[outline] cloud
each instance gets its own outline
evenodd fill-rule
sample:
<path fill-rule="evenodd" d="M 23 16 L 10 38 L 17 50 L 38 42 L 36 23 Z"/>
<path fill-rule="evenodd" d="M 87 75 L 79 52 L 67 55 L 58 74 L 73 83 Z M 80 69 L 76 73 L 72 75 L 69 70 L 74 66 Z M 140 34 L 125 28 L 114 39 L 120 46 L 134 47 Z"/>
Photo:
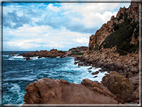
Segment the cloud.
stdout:
<path fill-rule="evenodd" d="M 28 24 L 30 22 L 30 18 L 26 16 L 22 15 L 23 16 L 18 16 L 16 12 L 16 10 L 12 11 L 14 12 L 9 12 L 5 15 L 4 13 L 3 18 L 3 26 L 11 28 L 17 28 L 21 27 L 25 24 Z"/>
<path fill-rule="evenodd" d="M 34 49 L 45 50 L 51 49 L 53 48 L 64 49 L 68 50 L 70 48 L 85 45 L 83 46 L 88 46 L 89 42 L 89 38 L 91 34 L 95 34 L 95 33 L 102 25 L 103 24 L 110 20 L 111 16 L 116 14 L 122 4 L 118 3 L 51 3 L 53 4 L 47 3 L 10 3 L 4 6 L 3 7 L 3 39 L 4 45 L 3 43 L 4 48 L 2 49 L 12 50 L 10 49 L 17 50 L 19 49 L 24 50 L 22 49 L 29 50 L 36 50 Z"/>
<path fill-rule="evenodd" d="M 38 49 L 43 50 L 41 49 L 46 50 L 54 48 L 63 49 L 61 50 L 66 49 L 68 50 L 69 48 L 81 45 L 82 42 L 84 44 L 82 45 L 88 45 L 87 40 L 85 44 L 83 42 L 74 41 L 73 38 L 75 39 L 79 37 L 79 40 L 81 36 L 82 37 L 84 41 L 84 38 L 89 38 L 90 34 L 83 34 L 76 32 L 72 32 L 68 30 L 64 29 L 56 29 L 58 30 L 51 28 L 53 27 L 47 26 L 36 26 L 32 27 L 27 25 L 23 25 L 25 26 L 15 29 L 9 29 L 11 28 L 4 29 L 3 40 L 3 49 L 22 49 L 29 50 L 31 49 L 36 50 Z"/>
<path fill-rule="evenodd" d="M 78 37 L 77 39 L 73 39 L 73 41 L 83 44 L 89 43 L 89 38 L 84 37 L 80 36 L 82 37 Z"/>
<path fill-rule="evenodd" d="M 26 3 L 22 5 L 20 3 L 18 4 L 13 4 L 15 5 L 10 4 L 10 5 L 4 7 L 4 26 L 17 29 L 15 28 L 21 27 L 25 24 L 28 24 L 32 26 L 38 25 L 39 26 L 45 25 L 46 26 L 50 26 L 55 29 L 59 29 L 66 28 L 66 29 L 74 32 L 87 33 L 93 33 L 98 29 L 99 29 L 102 24 L 108 20 L 109 20 L 112 14 L 117 14 L 114 12 L 110 12 L 110 14 L 108 14 L 107 15 L 106 10 L 111 11 L 116 8 L 119 4 L 120 3 L 114 3 L 113 5 L 110 3 L 86 3 L 88 4 L 82 3 L 55 3 L 54 5 L 52 4 L 46 4 L 38 3 L 40 4 L 32 3 L 30 6 L 27 2 L 27 5 Z M 57 5 L 61 4 L 60 5 L 60 6 Z M 10 11 L 10 12 L 8 11 L 9 9 Z M 29 6 L 30 8 L 27 7 Z"/>

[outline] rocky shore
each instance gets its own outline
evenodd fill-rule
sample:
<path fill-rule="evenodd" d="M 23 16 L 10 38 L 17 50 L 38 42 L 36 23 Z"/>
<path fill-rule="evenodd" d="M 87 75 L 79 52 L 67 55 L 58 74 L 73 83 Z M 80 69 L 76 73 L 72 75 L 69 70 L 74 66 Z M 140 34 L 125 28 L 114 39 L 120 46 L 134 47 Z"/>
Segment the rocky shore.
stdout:
<path fill-rule="evenodd" d="M 114 71 L 118 72 L 123 75 L 127 78 L 131 78 L 133 76 L 137 75 L 139 71 L 139 54 L 129 53 L 126 55 L 122 56 L 122 55 L 120 56 L 118 52 L 117 54 L 115 47 L 111 49 L 102 49 L 95 51 L 90 52 L 92 51 L 90 51 L 83 54 L 85 55 L 78 57 L 76 57 L 75 60 L 76 61 L 75 64 L 79 63 L 77 64 L 80 66 L 87 66 L 92 65 L 92 67 L 101 68 L 103 72 L 104 71 Z"/>
<path fill-rule="evenodd" d="M 24 97 L 24 100 L 25 104 L 113 104 L 124 103 L 124 102 L 111 93 L 107 88 L 100 83 L 91 81 L 92 80 L 84 79 L 81 84 L 72 84 L 65 80 L 61 79 L 62 80 L 58 80 L 52 79 L 44 78 L 29 84 L 26 88 L 26 92 L 27 92 Z"/>
<path fill-rule="evenodd" d="M 111 71 L 110 73 L 103 77 L 102 82 L 100 83 L 96 81 L 92 81 L 88 79 L 83 79 L 81 83 L 82 84 L 74 84 L 62 79 L 58 80 L 54 79 L 43 78 L 30 84 L 26 87 L 26 92 L 27 92 L 24 97 L 24 100 L 25 104 L 124 104 L 132 102 L 134 103 L 138 103 L 139 99 L 139 89 L 138 87 L 135 91 L 134 88 L 133 82 L 136 80 L 130 80 L 126 78 L 120 74 L 114 71 L 113 72 Z"/>
<path fill-rule="evenodd" d="M 112 16 L 111 19 L 98 30 L 95 35 L 91 35 L 90 37 L 88 50 L 83 53 L 85 54 L 78 56 L 74 55 L 75 59 L 74 64 L 78 64 L 78 66 L 92 66 L 88 70 L 92 75 L 96 75 L 100 72 L 106 71 L 110 74 L 106 74 L 102 79 L 101 83 L 87 79 L 82 80 L 81 84 L 73 84 L 63 79 L 59 80 L 44 78 L 34 82 L 30 84 L 26 87 L 26 92 L 24 99 L 25 104 L 129 104 L 139 104 L 139 83 L 139 52 L 139 22 L 138 24 L 139 18 L 139 3 L 132 2 L 128 9 L 124 7 L 119 10 L 116 17 Z M 93 72 L 91 71 L 92 67 L 101 68 L 99 71 Z M 46 56 L 54 57 L 59 54 L 54 54 L 53 53 Z M 74 48 L 69 51 L 76 52 Z M 44 54 L 40 55 L 38 56 L 44 56 Z"/>
<path fill-rule="evenodd" d="M 102 80 L 102 84 L 106 86 L 110 92 L 111 92 L 119 98 L 125 102 L 129 103 L 131 102 L 135 103 L 139 103 L 139 54 L 134 54 L 128 53 L 127 55 L 121 56 L 115 51 L 116 49 L 115 47 L 111 49 L 103 49 L 95 51 L 90 52 L 86 52 L 83 56 L 77 57 L 75 59 L 75 64 L 77 64 L 80 66 L 86 66 L 91 65 L 92 67 L 101 68 L 101 70 L 97 71 L 92 73 L 94 75 L 100 72 L 107 71 L 109 72 L 109 75 L 104 76 Z M 128 95 L 128 96 L 126 95 L 129 89 L 129 87 L 131 91 Z M 130 84 L 130 86 L 123 86 L 124 84 L 126 85 Z M 127 88 L 124 93 L 123 90 L 124 88 Z M 127 82 L 122 81 L 124 80 L 127 80 Z M 91 68 L 88 70 L 91 72 Z M 134 98 L 129 98 L 130 96 Z M 118 79 L 119 77 L 119 81 Z M 121 96 L 120 94 L 121 92 Z M 120 85 L 122 86 L 119 86 Z"/>

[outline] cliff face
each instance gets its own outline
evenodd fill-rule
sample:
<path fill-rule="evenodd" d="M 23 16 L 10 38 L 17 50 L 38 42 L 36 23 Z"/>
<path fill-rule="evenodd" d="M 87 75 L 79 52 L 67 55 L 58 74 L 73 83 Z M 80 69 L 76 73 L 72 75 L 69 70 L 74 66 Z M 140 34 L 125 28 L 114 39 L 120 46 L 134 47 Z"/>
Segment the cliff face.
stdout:
<path fill-rule="evenodd" d="M 101 28 L 100 29 L 96 31 L 95 35 L 91 35 L 90 37 L 89 44 L 89 50 L 93 50 L 98 48 L 107 37 L 111 34 L 115 34 L 115 32 L 121 28 L 123 24 L 123 27 L 127 25 L 133 24 L 137 25 L 132 27 L 134 28 L 130 30 L 134 30 L 133 31 L 130 38 L 131 38 L 130 44 L 137 44 L 138 40 L 138 29 L 139 13 L 139 4 L 137 3 L 130 3 L 132 4 L 128 7 L 130 8 L 126 8 L 124 7 L 119 9 L 118 13 L 117 13 L 116 17 L 112 16 L 110 20 L 111 21 L 106 22 L 108 23 L 103 24 Z"/>

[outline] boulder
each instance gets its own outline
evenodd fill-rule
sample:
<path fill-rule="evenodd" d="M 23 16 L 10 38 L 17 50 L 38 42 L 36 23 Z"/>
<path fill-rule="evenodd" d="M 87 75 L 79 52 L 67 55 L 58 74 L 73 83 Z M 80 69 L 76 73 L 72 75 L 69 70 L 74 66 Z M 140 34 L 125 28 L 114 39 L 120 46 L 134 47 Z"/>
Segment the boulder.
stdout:
<path fill-rule="evenodd" d="M 79 62 L 78 65 L 79 66 L 83 66 L 83 62 Z"/>
<path fill-rule="evenodd" d="M 123 103 L 122 101 L 118 99 L 106 88 L 98 83 L 90 80 L 86 79 L 82 81 L 82 84 L 77 84 L 69 83 L 65 80 L 61 79 L 61 80 L 50 79 L 46 78 L 43 78 L 30 84 L 26 87 L 26 93 L 24 97 L 24 100 L 25 104 L 114 104 Z"/>
<path fill-rule="evenodd" d="M 40 56 L 38 56 L 38 59 L 43 58 Z"/>
<path fill-rule="evenodd" d="M 90 73 L 91 71 L 92 70 L 87 71 Z"/>
<path fill-rule="evenodd" d="M 114 95 L 117 95 L 115 96 L 121 99 L 125 102 L 127 101 L 127 100 L 133 92 L 134 91 L 134 87 L 132 83 L 129 79 L 126 78 L 122 75 L 114 71 L 112 72 L 111 70 L 110 73 L 108 75 L 104 76 L 102 80 L 102 84 L 106 86 Z"/>
<path fill-rule="evenodd" d="M 97 72 L 93 72 L 90 74 L 95 75 L 99 73 L 99 71 L 95 71 Z"/>
<path fill-rule="evenodd" d="M 75 66 L 78 62 L 74 62 Z"/>
<path fill-rule="evenodd" d="M 92 77 L 95 78 L 99 76 L 97 76 Z"/>

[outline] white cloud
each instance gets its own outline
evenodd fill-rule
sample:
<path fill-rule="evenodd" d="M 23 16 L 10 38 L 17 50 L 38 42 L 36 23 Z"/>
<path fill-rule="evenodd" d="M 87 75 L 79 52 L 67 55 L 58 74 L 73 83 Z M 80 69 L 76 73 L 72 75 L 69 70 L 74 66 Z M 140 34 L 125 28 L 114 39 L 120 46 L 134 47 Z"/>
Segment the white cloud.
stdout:
<path fill-rule="evenodd" d="M 89 38 L 84 37 L 80 36 L 82 37 L 78 37 L 77 39 L 73 39 L 73 41 L 83 44 L 89 43 Z"/>
<path fill-rule="evenodd" d="M 116 16 L 117 12 L 113 12 L 113 13 L 109 11 L 105 11 L 103 14 L 97 13 L 96 15 L 102 19 L 104 23 L 105 23 L 110 20 L 111 16 Z M 108 21 L 108 19 L 109 19 L 109 20 Z"/>
<path fill-rule="evenodd" d="M 41 45 L 37 45 L 37 43 L 41 43 L 43 41 L 40 39 L 34 39 L 30 40 L 19 40 L 11 41 L 7 42 L 8 45 L 14 47 L 21 47 L 26 49 L 34 47 L 38 47 Z M 33 42 L 35 43 L 32 43 Z"/>
<path fill-rule="evenodd" d="M 9 49 L 12 47 L 23 48 L 27 49 L 31 48 L 35 48 L 46 49 L 49 47 L 52 48 L 56 47 L 57 48 L 72 48 L 72 46 L 86 45 L 86 47 L 89 43 L 89 38 L 92 33 L 95 34 L 95 31 L 99 29 L 102 25 L 104 23 L 105 23 L 110 20 L 111 16 L 117 14 L 117 8 L 118 8 L 125 5 L 123 5 L 119 3 L 61 3 L 61 5 L 60 6 L 56 6 L 52 4 L 47 5 L 43 4 L 35 4 L 25 6 L 25 5 L 18 6 L 18 4 L 16 5 L 5 6 L 4 9 L 4 13 L 7 14 L 8 12 L 12 12 L 16 10 L 18 16 L 26 15 L 32 19 L 30 23 L 26 24 L 16 29 L 4 28 L 3 33 L 4 45 L 4 49 L 10 47 Z M 41 21 L 40 25 L 34 22 L 38 22 Z M 40 7 L 46 7 L 44 8 L 38 8 Z"/>
<path fill-rule="evenodd" d="M 49 9 L 53 11 L 58 12 L 60 10 L 57 6 L 53 6 L 53 4 L 49 4 L 46 8 L 47 9 Z"/>

